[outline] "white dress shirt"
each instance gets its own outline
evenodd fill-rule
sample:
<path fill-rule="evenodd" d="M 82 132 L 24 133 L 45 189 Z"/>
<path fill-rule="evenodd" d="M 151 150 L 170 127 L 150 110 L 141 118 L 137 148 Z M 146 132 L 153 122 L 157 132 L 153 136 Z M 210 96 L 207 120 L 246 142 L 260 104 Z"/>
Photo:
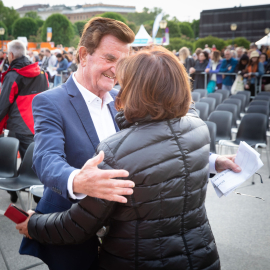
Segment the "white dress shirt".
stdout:
<path fill-rule="evenodd" d="M 78 83 L 74 75 L 77 73 L 73 73 L 72 78 L 77 87 L 81 93 L 84 99 L 87 106 L 97 133 L 100 142 L 101 141 L 112 135 L 116 133 L 116 131 L 113 119 L 109 109 L 107 105 L 111 102 L 113 102 L 113 99 L 107 91 L 102 100 L 97 96 Z M 74 178 L 81 170 L 74 170 L 70 175 L 68 181 L 68 187 L 69 196 L 73 199 L 81 199 L 87 196 L 83 194 L 73 194 L 73 182 Z"/>

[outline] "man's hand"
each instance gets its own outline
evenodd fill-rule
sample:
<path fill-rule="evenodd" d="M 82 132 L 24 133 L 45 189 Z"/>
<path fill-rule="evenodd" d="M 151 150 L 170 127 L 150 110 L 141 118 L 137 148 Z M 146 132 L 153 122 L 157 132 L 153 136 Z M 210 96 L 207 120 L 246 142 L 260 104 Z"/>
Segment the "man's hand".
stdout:
<path fill-rule="evenodd" d="M 87 161 L 79 173 L 75 177 L 73 183 L 73 192 L 85 194 L 89 196 L 116 202 L 125 203 L 127 202 L 127 199 L 120 195 L 130 195 L 134 192 L 132 188 L 135 186 L 135 183 L 129 180 L 118 180 L 113 178 L 122 177 L 126 177 L 130 174 L 124 170 L 102 170 L 97 167 L 104 159 L 104 153 L 102 150 L 97 156 Z"/>
<path fill-rule="evenodd" d="M 16 225 L 16 229 L 18 230 L 20 234 L 25 235 L 27 238 L 32 239 L 29 234 L 28 231 L 28 223 L 30 218 L 35 212 L 31 210 L 28 211 L 29 216 L 25 221 L 21 223 Z"/>
<path fill-rule="evenodd" d="M 219 173 L 227 169 L 230 169 L 235 172 L 238 173 L 241 171 L 241 168 L 236 164 L 234 162 L 236 155 L 224 155 L 222 156 L 218 156 L 215 163 L 215 168 L 218 173 Z"/>

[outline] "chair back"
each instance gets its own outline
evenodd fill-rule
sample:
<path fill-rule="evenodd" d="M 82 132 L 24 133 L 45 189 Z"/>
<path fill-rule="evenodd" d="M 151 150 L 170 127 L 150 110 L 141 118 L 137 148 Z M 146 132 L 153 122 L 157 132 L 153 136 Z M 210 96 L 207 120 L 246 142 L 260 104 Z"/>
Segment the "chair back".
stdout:
<path fill-rule="evenodd" d="M 238 120 L 242 119 L 240 118 L 241 104 L 241 100 L 237 99 L 227 99 L 222 103 L 225 104 L 232 104 L 237 105 L 237 120 Z"/>
<path fill-rule="evenodd" d="M 202 89 L 196 89 L 192 91 L 195 92 L 199 92 L 201 94 L 201 98 L 206 97 L 208 92 L 206 91 L 208 90 Z"/>
<path fill-rule="evenodd" d="M 247 114 L 243 117 L 238 130 L 236 138 L 236 143 L 240 144 L 240 141 L 244 141 L 249 144 L 249 145 L 254 146 L 258 143 L 262 143 L 267 144 L 266 135 L 267 116 L 260 113 L 249 113 L 251 114 Z"/>
<path fill-rule="evenodd" d="M 216 106 L 217 106 L 222 103 L 223 95 L 220 93 L 210 93 L 206 96 L 209 97 L 211 97 L 216 99 Z"/>
<path fill-rule="evenodd" d="M 242 91 L 237 92 L 237 95 L 241 94 L 239 95 L 245 95 L 246 97 L 246 102 L 245 106 L 247 107 L 250 102 L 251 92 L 246 90 Z"/>
<path fill-rule="evenodd" d="M 20 176 L 19 174 L 20 181 L 27 181 L 27 182 L 29 186 L 34 185 L 40 185 L 42 184 L 35 173 L 32 169 L 32 162 L 34 146 L 34 142 L 32 143 L 31 143 L 27 149 L 23 160 L 20 169 Z"/>
<path fill-rule="evenodd" d="M 269 103 L 269 109 L 270 107 L 270 96 L 262 95 L 258 95 L 260 96 L 255 96 L 253 100 L 253 102 L 256 101 L 268 101 Z"/>
<path fill-rule="evenodd" d="M 262 91 L 264 92 L 261 92 L 257 93 L 257 96 L 269 96 L 270 98 L 270 92 Z"/>
<path fill-rule="evenodd" d="M 222 140 L 231 140 L 231 131 L 232 125 L 233 115 L 231 112 L 225 111 L 215 111 L 211 113 L 208 118 L 208 121 L 213 122 L 216 124 L 217 128 L 216 135 L 216 139 L 217 141 Z"/>
<path fill-rule="evenodd" d="M 216 106 L 216 99 L 211 97 L 204 97 L 206 98 L 202 98 L 201 97 L 200 102 L 207 103 L 209 106 L 209 114 L 213 111 L 215 110 Z"/>
<path fill-rule="evenodd" d="M 217 131 L 216 125 L 215 123 L 207 121 L 205 121 L 205 122 L 208 127 L 211 141 L 210 144 L 210 150 L 212 153 L 216 153 L 216 129 Z"/>
<path fill-rule="evenodd" d="M 267 131 L 269 128 L 269 107 L 264 105 L 252 105 L 254 106 L 249 106 L 247 109 L 247 114 L 252 113 L 259 113 L 263 114 L 267 116 Z"/>
<path fill-rule="evenodd" d="M 192 98 L 194 102 L 198 102 L 200 100 L 201 96 L 200 92 L 193 92 L 191 93 L 192 97 Z"/>
<path fill-rule="evenodd" d="M 218 90 L 214 93 L 218 93 L 222 94 L 223 98 L 222 97 L 222 102 L 227 99 L 230 95 L 230 91 L 226 90 Z"/>
<path fill-rule="evenodd" d="M 209 105 L 206 103 L 199 102 L 195 103 L 195 105 L 196 110 L 198 109 L 200 112 L 200 118 L 204 121 L 206 121 L 209 115 Z"/>
<path fill-rule="evenodd" d="M 241 100 L 241 112 L 245 113 L 243 112 L 245 112 L 246 101 L 246 97 L 247 99 L 246 95 L 233 95 L 228 98 L 233 99 L 237 99 Z"/>
<path fill-rule="evenodd" d="M 9 178 L 17 176 L 17 155 L 19 147 L 19 140 L 15 138 L 7 137 L 4 137 L 0 138 L 0 178 Z"/>
<path fill-rule="evenodd" d="M 218 105 L 216 109 L 216 111 L 227 111 L 232 113 L 233 114 L 232 125 L 233 128 L 237 128 L 237 124 L 236 121 L 238 118 L 239 117 L 240 119 L 240 114 L 238 117 L 237 113 L 238 109 L 237 110 L 237 105 L 233 104 L 223 104 L 225 103 Z"/>

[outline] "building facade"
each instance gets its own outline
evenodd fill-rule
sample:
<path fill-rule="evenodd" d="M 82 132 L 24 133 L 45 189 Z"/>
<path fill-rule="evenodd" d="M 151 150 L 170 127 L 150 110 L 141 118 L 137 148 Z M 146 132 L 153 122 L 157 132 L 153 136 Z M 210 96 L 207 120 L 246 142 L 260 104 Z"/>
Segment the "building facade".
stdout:
<path fill-rule="evenodd" d="M 135 6 L 125 6 L 115 5 L 103 4 L 89 4 L 72 6 L 58 5 L 54 5 L 54 6 L 38 4 L 36 5 L 26 5 L 16 10 L 20 15 L 20 17 L 24 17 L 25 13 L 32 11 L 37 11 L 38 15 L 40 16 L 42 20 L 46 20 L 49 16 L 55 13 L 59 13 L 65 15 L 72 23 L 83 20 L 89 19 L 94 16 L 106 12 L 116 12 L 124 15 L 130 13 L 136 12 Z"/>
<path fill-rule="evenodd" d="M 67 10 L 62 13 L 73 23 L 77 21 L 85 20 L 102 13 L 107 12 L 114 12 L 119 13 L 123 15 L 127 15 L 125 14 L 130 13 L 136 12 L 136 10 L 135 6 L 127 6 L 113 5 L 105 4 L 99 3 L 101 4 L 86 4 L 81 7 L 82 8 L 71 10 Z"/>
<path fill-rule="evenodd" d="M 265 29 L 270 27 L 270 5 L 257 5 L 259 6 L 236 7 L 232 8 L 209 10 L 203 10 L 200 15 L 200 32 L 199 37 L 202 38 L 210 35 L 224 39 L 231 39 L 234 37 L 243 37 L 247 38 L 250 42 L 255 42 L 265 36 Z M 237 24 L 237 29 L 233 32 L 231 29 L 231 24 Z"/>

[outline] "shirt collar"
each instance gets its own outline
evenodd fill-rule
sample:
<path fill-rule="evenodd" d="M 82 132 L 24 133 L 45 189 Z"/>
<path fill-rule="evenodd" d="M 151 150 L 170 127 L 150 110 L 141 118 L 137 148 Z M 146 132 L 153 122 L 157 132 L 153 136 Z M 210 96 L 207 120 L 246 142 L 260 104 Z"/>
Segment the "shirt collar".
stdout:
<path fill-rule="evenodd" d="M 90 103 L 97 99 L 97 98 L 100 99 L 100 98 L 87 89 L 79 83 L 78 82 L 75 77 L 75 73 L 77 72 L 73 72 L 72 74 L 72 78 L 75 84 L 81 93 L 84 99 L 90 102 Z M 103 105 L 106 105 L 113 101 L 115 101 L 114 100 L 110 94 L 109 92 L 106 92 L 102 99 L 103 103 Z"/>

